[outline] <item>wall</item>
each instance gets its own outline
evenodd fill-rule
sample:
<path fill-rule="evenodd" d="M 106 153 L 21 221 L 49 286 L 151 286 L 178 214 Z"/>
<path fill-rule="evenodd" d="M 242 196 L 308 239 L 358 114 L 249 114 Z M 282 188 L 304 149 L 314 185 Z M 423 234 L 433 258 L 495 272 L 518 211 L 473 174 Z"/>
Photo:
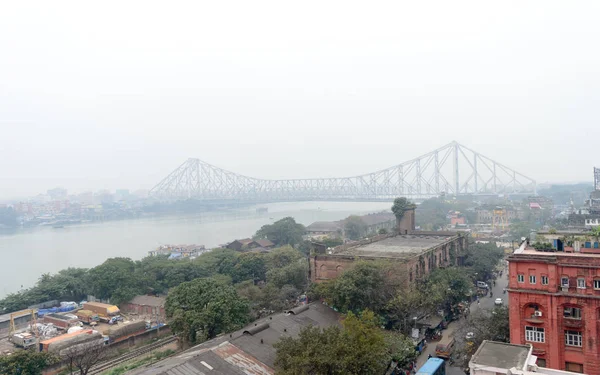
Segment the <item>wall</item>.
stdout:
<path fill-rule="evenodd" d="M 418 255 L 403 259 L 389 258 L 362 257 L 359 259 L 370 260 L 380 260 L 393 262 L 398 265 L 396 274 L 406 280 L 410 283 L 426 276 L 435 268 L 459 264 L 459 255 L 466 246 L 466 237 L 457 237 L 455 233 L 451 233 L 455 237 L 449 237 L 448 241 L 437 247 L 428 250 Z M 323 254 L 315 254 L 309 258 L 309 263 L 310 277 L 312 282 L 321 282 L 333 279 L 339 276 L 344 270 L 349 268 L 357 258 L 349 255 Z M 350 244 L 343 245 L 336 247 L 335 251 L 342 251 L 355 246 L 362 245 L 378 241 L 394 235 L 380 235 L 368 240 L 363 240 Z M 416 232 L 412 234 L 435 235 L 439 235 L 443 233 L 439 232 Z M 456 256 L 453 258 L 451 254 L 453 250 Z"/>
<path fill-rule="evenodd" d="M 600 374 L 600 348 L 599 344 L 600 332 L 600 289 L 594 289 L 594 280 L 600 280 L 600 257 L 566 256 L 558 254 L 538 255 L 523 253 L 525 254 L 513 254 L 509 259 L 509 310 L 511 343 L 518 344 L 532 343 L 534 349 L 533 354 L 546 361 L 547 367 L 565 370 L 565 362 L 583 363 L 585 373 Z M 545 329 L 545 339 L 543 343 L 525 341 L 525 326 L 539 327 Z M 582 347 L 573 347 L 565 345 L 565 330 L 582 331 Z M 582 319 L 565 318 L 563 312 L 565 307 L 574 307 L 582 309 Z M 570 285 L 563 290 L 561 283 L 561 277 L 568 277 Z M 586 288 L 577 288 L 577 278 L 584 278 Z M 548 285 L 542 285 L 541 276 L 548 276 Z M 533 316 L 536 309 L 542 313 L 542 317 Z M 518 274 L 523 275 L 524 282 L 518 282 Z M 530 283 L 529 276 L 535 276 L 535 284 Z"/>

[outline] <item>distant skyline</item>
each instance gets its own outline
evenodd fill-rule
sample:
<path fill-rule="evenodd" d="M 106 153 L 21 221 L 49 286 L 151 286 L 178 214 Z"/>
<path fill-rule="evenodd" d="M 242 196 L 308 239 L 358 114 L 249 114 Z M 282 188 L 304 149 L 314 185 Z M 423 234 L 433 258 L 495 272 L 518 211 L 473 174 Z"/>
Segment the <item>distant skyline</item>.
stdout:
<path fill-rule="evenodd" d="M 379 2 L 340 1 L 291 3 L 277 1 L 181 2 L 139 1 L 118 2 L 109 0 L 98 4 L 73 1 L 5 2 L 0 13 L 0 174 L 0 200 L 31 196 L 58 186 L 77 192 L 124 188 L 132 190 L 151 188 L 190 156 L 246 176 L 270 179 L 349 176 L 371 172 L 401 163 L 455 140 L 540 182 L 592 182 L 592 168 L 600 164 L 595 142 L 600 134 L 600 50 L 595 48 L 600 30 L 600 2 L 528 1 L 489 3 L 477 1 Z"/>

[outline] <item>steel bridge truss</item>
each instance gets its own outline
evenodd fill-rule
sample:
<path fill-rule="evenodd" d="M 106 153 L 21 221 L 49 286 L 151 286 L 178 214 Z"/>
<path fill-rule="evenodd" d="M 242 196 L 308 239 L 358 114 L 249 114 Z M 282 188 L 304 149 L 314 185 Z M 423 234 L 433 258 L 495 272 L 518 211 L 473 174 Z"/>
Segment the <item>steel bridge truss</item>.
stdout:
<path fill-rule="evenodd" d="M 534 180 L 456 142 L 452 142 L 440 148 L 414 159 L 392 167 L 371 173 L 352 177 L 273 180 L 261 179 L 244 176 L 222 169 L 197 159 L 189 159 L 172 172 L 151 190 L 151 196 L 161 200 L 171 200 L 194 199 L 209 201 L 228 201 L 261 202 L 318 200 L 388 200 L 401 195 L 415 199 L 433 197 L 441 194 L 460 195 L 536 194 L 536 184 Z"/>

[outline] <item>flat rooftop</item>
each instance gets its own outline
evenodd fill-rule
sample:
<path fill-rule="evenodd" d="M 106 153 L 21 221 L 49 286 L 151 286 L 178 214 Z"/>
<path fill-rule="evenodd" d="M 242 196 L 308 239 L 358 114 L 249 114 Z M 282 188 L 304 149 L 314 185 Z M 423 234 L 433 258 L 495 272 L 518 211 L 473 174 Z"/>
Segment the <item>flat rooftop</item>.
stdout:
<path fill-rule="evenodd" d="M 404 235 L 399 235 L 385 238 L 381 240 L 365 244 L 359 244 L 355 246 L 345 247 L 333 252 L 333 255 L 344 255 L 364 257 L 399 258 L 408 258 L 422 253 L 429 249 L 436 247 L 454 238 L 456 236 L 448 235 L 418 234 L 408 234 Z"/>
<path fill-rule="evenodd" d="M 569 252 L 557 251 L 540 251 L 533 248 L 527 248 L 521 252 L 511 254 L 510 256 L 529 255 L 553 257 L 572 257 L 593 258 L 600 258 L 600 254 L 596 253 Z"/>
<path fill-rule="evenodd" d="M 527 345 L 520 345 L 491 341 L 485 340 L 480 346 L 469 363 L 481 366 L 487 366 L 505 369 L 509 369 L 514 367 L 519 370 L 523 370 L 527 362 L 530 347 Z"/>

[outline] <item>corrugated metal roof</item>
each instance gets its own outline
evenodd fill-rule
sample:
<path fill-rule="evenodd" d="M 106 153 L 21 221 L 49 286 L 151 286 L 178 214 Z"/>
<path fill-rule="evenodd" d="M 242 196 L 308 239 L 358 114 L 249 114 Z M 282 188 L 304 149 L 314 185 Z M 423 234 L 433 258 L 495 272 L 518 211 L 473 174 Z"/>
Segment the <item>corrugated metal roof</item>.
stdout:
<path fill-rule="evenodd" d="M 132 371 L 131 375 L 187 375 L 212 374 L 219 375 L 223 374 L 270 375 L 274 374 L 274 363 L 276 355 L 276 351 L 273 345 L 283 337 L 296 337 L 303 327 L 312 326 L 327 327 L 333 325 L 339 325 L 339 314 L 330 308 L 320 303 L 312 303 L 306 311 L 297 310 L 296 314 L 281 313 L 259 320 L 244 328 L 231 334 L 226 334 L 192 348 L 177 356 L 166 359 L 150 367 Z M 252 328 L 261 326 L 262 329 L 269 324 L 267 328 L 258 330 Z M 202 362 L 213 368 L 211 371 Z"/>

